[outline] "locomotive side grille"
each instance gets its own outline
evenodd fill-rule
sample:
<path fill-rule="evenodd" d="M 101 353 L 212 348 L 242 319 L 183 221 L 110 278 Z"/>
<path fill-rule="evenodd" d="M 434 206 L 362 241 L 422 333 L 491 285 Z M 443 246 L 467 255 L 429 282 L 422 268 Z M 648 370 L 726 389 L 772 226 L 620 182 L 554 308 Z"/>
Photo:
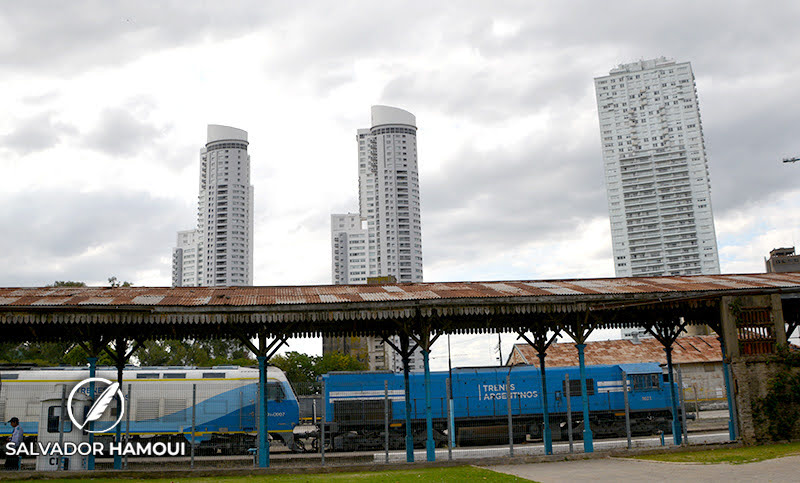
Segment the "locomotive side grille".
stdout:
<path fill-rule="evenodd" d="M 580 379 L 573 379 L 571 377 L 569 381 L 570 385 L 570 397 L 581 396 L 581 388 Z M 595 394 L 594 382 L 593 378 L 587 378 L 586 381 L 587 392 L 587 396 L 591 396 Z M 563 394 L 566 394 L 566 381 L 562 381 L 562 388 Z"/>
<path fill-rule="evenodd" d="M 159 399 L 138 399 L 136 407 L 136 421 L 155 419 L 159 418 Z"/>
<path fill-rule="evenodd" d="M 342 423 L 383 423 L 385 417 L 384 400 L 354 400 L 334 401 L 334 421 Z M 392 419 L 391 403 L 389 406 L 389 419 Z"/>
<path fill-rule="evenodd" d="M 187 407 L 186 399 L 165 399 L 165 404 L 164 408 L 165 416 L 164 418 L 166 422 L 175 422 L 184 421 L 186 418 L 184 411 Z"/>

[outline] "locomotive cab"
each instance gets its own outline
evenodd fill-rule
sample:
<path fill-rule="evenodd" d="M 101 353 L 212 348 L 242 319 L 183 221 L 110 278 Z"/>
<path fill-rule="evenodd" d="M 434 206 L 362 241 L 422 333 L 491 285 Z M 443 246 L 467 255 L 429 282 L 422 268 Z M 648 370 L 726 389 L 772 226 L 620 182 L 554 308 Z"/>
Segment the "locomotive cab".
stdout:
<path fill-rule="evenodd" d="M 76 444 L 88 442 L 88 433 L 75 426 L 66 413 L 62 415 L 62 408 L 65 410 L 62 391 L 58 390 L 43 395 L 41 399 L 41 407 L 39 423 L 38 442 L 45 445 L 50 444 Z M 76 470 L 86 470 L 87 457 L 78 454 L 65 456 L 44 455 L 36 455 L 36 471 Z M 84 414 L 89 408 L 89 397 L 77 392 L 71 401 L 73 414 Z"/>

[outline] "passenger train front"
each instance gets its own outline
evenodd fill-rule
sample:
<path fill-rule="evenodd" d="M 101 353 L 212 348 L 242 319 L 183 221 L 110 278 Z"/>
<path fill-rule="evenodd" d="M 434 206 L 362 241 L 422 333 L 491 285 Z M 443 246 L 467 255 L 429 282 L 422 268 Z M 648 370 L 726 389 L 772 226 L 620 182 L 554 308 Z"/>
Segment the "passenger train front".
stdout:
<path fill-rule="evenodd" d="M 120 430 L 132 438 L 156 438 L 160 440 L 191 441 L 194 426 L 194 440 L 200 452 L 241 453 L 254 446 L 257 429 L 258 369 L 233 366 L 217 366 L 209 368 L 179 367 L 129 367 L 125 369 L 121 388 L 126 399 Z M 18 417 L 26 436 L 36 436 L 42 429 L 57 431 L 58 424 L 42 424 L 59 417 L 59 408 L 55 408 L 54 414 L 41 415 L 41 397 L 65 385 L 67 395 L 74 385 L 89 377 L 88 368 L 58 367 L 54 368 L 4 368 L 0 374 L 0 421 L 5 421 L 14 416 Z M 281 440 L 290 448 L 294 449 L 293 431 L 299 420 L 297 399 L 283 372 L 274 367 L 269 367 L 267 376 L 268 414 L 268 432 L 272 438 Z M 115 381 L 117 377 L 116 368 L 101 367 L 95 376 Z M 99 423 L 116 420 L 117 416 L 116 404 Z M 0 436 L 10 434 L 11 428 L 8 424 L 0 424 Z"/>

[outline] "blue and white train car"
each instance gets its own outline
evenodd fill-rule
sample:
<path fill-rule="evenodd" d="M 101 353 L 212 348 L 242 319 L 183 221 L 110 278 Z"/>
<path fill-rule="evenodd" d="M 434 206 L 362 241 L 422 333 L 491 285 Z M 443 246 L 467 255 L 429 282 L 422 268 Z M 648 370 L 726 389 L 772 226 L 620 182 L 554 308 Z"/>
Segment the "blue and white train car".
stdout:
<path fill-rule="evenodd" d="M 193 387 L 196 387 L 194 414 L 195 422 L 195 442 L 202 447 L 220 447 L 232 452 L 241 452 L 253 446 L 256 430 L 258 369 L 233 366 L 218 366 L 210 368 L 180 367 L 127 367 L 123 374 L 122 390 L 126 397 L 126 412 L 121 423 L 121 430 L 135 438 L 190 439 L 192 430 L 192 415 Z M 54 368 L 5 369 L 0 372 L 0 422 L 0 436 L 9 435 L 12 429 L 5 421 L 14 416 L 18 417 L 27 437 L 35 436 L 42 430 L 57 428 L 57 424 L 41 428 L 41 397 L 65 385 L 67 394 L 75 384 L 89 377 L 88 368 L 58 367 Z M 283 440 L 289 448 L 294 448 L 293 431 L 299 420 L 297 399 L 285 375 L 280 369 L 269 367 L 267 376 L 268 414 L 268 431 L 272 438 Z M 117 376 L 116 368 L 102 367 L 97 370 L 96 376 L 115 381 Z M 112 408 L 96 425 L 100 428 L 106 420 L 109 424 L 118 416 L 113 403 Z"/>
<path fill-rule="evenodd" d="M 516 437 L 523 441 L 527 435 L 533 439 L 542 438 L 543 415 L 543 396 L 540 371 L 535 366 L 514 366 L 452 369 L 452 382 L 456 441 L 461 444 L 507 440 L 508 393 L 511 397 L 511 409 Z M 387 388 L 393 447 L 401 447 L 403 443 L 405 402 L 403 375 L 387 372 L 330 373 L 323 377 L 325 384 L 326 421 L 329 425 L 335 449 L 381 447 Z M 671 418 L 669 387 L 663 381 L 662 368 L 656 363 L 586 366 L 587 391 L 592 429 L 597 437 L 625 435 L 622 371 L 628 373 L 632 431 L 637 434 L 648 434 L 659 430 L 668 431 Z M 567 438 L 567 412 L 565 375 L 569 375 L 574 437 L 580 438 L 583 428 L 579 367 L 557 367 L 546 370 L 551 431 L 554 439 Z M 446 439 L 448 397 L 446 391 L 447 372 L 432 372 L 430 376 L 431 386 L 431 409 L 437 443 L 444 443 Z M 422 445 L 425 437 L 425 393 L 423 373 L 411 373 L 410 381 L 411 421 L 416 445 Z M 506 388 L 506 377 L 510 375 L 510 388 Z"/>

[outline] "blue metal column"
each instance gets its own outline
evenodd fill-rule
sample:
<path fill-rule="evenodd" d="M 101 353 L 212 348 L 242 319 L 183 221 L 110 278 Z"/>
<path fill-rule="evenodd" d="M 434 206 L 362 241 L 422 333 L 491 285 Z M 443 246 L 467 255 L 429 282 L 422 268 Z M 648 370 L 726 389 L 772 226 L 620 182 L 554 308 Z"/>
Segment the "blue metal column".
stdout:
<path fill-rule="evenodd" d="M 680 445 L 682 440 L 681 433 L 681 428 L 679 418 L 677 403 L 677 398 L 675 393 L 675 389 L 673 381 L 672 352 L 672 348 L 671 345 L 664 348 L 666 353 L 668 370 L 668 383 L 670 387 L 670 394 L 673 417 L 672 425 L 673 439 L 675 445 Z"/>
<path fill-rule="evenodd" d="M 725 383 L 727 400 L 729 412 L 729 436 L 731 441 L 735 441 L 737 438 L 737 433 L 735 421 L 735 409 L 733 403 L 733 397 L 729 371 L 729 366 L 727 362 L 725 344 L 722 336 L 718 337 L 720 342 L 722 354 L 724 383 Z"/>
<path fill-rule="evenodd" d="M 86 357 L 89 364 L 89 377 L 93 379 L 96 375 L 96 364 L 99 358 L 95 357 Z M 87 465 L 87 470 L 95 470 L 95 458 L 93 452 L 90 452 L 88 456 Z M 95 381 L 90 381 L 89 388 L 90 399 L 93 403 L 95 399 Z M 89 432 L 89 441 L 90 447 L 94 448 L 94 433 Z M 94 423 L 93 421 L 89 423 L 89 430 L 94 430 Z"/>
<path fill-rule="evenodd" d="M 400 335 L 401 357 L 403 365 L 405 400 L 405 408 L 404 412 L 406 431 L 406 444 L 407 462 L 414 462 L 414 444 L 411 423 L 411 404 L 409 378 L 409 339 L 407 335 Z"/>
<path fill-rule="evenodd" d="M 266 356 L 257 356 L 259 368 L 259 417 L 258 440 L 258 459 L 259 467 L 264 468 L 269 467 L 269 449 L 268 434 L 267 389 Z"/>
<path fill-rule="evenodd" d="M 427 461 L 435 461 L 435 443 L 433 437 L 432 412 L 431 405 L 430 382 L 429 355 L 429 348 L 427 349 L 423 349 L 424 373 L 425 394 L 426 414 L 427 438 L 426 444 L 427 456 Z"/>
<path fill-rule="evenodd" d="M 543 438 L 545 454 L 550 456 L 553 452 L 552 447 L 552 438 L 549 420 L 548 400 L 547 402 L 548 395 L 546 386 L 545 369 L 545 359 L 546 353 L 539 353 L 540 369 L 542 385 L 543 409 L 543 419 L 544 423 Z"/>
<path fill-rule="evenodd" d="M 580 373 L 581 392 L 583 403 L 583 419 L 584 425 L 583 438 L 584 452 L 589 453 L 593 452 L 593 435 L 590 427 L 589 410 L 589 403 L 587 391 L 584 354 L 585 344 L 576 344 L 576 348 L 578 349 Z"/>
<path fill-rule="evenodd" d="M 117 380 L 121 390 L 123 383 L 123 378 L 124 358 L 123 362 L 117 361 Z M 118 470 L 122 469 L 122 455 L 118 453 L 114 455 L 114 469 Z M 119 446 L 121 443 L 121 423 L 115 427 L 115 441 Z M 117 346 L 117 353 L 118 357 L 123 357 L 118 354 L 125 354 L 126 346 L 127 345 L 119 344 Z M 123 399 L 117 398 L 118 403 L 117 410 L 118 415 L 123 411 L 124 403 Z"/>

